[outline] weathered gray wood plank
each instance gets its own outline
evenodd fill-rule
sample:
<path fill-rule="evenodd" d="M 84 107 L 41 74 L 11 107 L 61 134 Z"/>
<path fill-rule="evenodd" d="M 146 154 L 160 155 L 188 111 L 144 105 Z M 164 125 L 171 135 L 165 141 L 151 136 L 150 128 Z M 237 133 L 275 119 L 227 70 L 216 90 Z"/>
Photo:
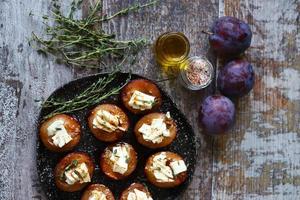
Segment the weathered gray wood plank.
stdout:
<path fill-rule="evenodd" d="M 191 55 L 207 54 L 208 46 L 205 35 L 201 33 L 201 29 L 206 29 L 216 17 L 217 13 L 217 4 L 213 1 L 186 1 L 188 0 L 174 1 L 169 0 L 167 1 L 162 1 L 159 5 L 154 8 L 148 8 L 144 10 L 130 15 L 124 18 L 114 20 L 108 24 L 103 26 L 105 30 L 118 33 L 118 36 L 123 39 L 145 37 L 150 39 L 153 43 L 156 38 L 161 34 L 167 31 L 178 31 L 182 32 L 189 38 L 191 45 Z M 186 115 L 194 128 L 199 142 L 198 152 L 197 167 L 193 182 L 182 199 L 211 199 L 211 163 L 212 155 L 210 143 L 206 141 L 197 128 L 197 122 L 198 108 L 201 101 L 204 96 L 212 92 L 212 87 L 201 93 L 194 92 L 190 92 L 183 88 L 177 82 L 165 82 L 160 84 L 170 95 L 174 101 Z M 151 47 L 141 52 L 137 64 L 131 67 L 133 72 L 152 78 L 154 80 L 159 80 L 165 78 L 159 66 L 156 66 Z M 134 1 L 114 0 L 104 1 L 103 13 L 110 14 L 135 2 Z"/>
<path fill-rule="evenodd" d="M 235 16 L 249 22 L 254 33 L 252 46 L 247 52 L 246 56 L 254 65 L 256 72 L 256 84 L 253 92 L 238 101 L 237 123 L 231 135 L 216 139 L 213 163 L 213 199 L 227 200 L 232 199 L 275 199 L 294 200 L 300 198 L 300 162 L 299 158 L 300 150 L 300 131 L 299 127 L 300 95 L 300 54 L 299 31 L 300 27 L 299 18 L 300 1 L 290 0 L 268 1 L 238 0 L 226 0 L 219 3 L 221 14 Z"/>
<path fill-rule="evenodd" d="M 39 102 L 34 102 L 46 97 L 56 88 L 75 77 L 80 77 L 96 71 L 73 70 L 56 64 L 51 57 L 47 58 L 38 55 L 34 50 L 27 46 L 27 41 L 32 31 L 42 33 L 41 15 L 49 14 L 50 1 L 37 2 L 30 0 L 20 2 L 14 1 L 1 1 L 2 12 L 0 16 L 3 23 L 1 30 L 2 55 L 1 60 L 1 68 L 6 73 L 1 73 L 1 95 L 6 96 L 1 109 L 1 118 L 3 118 L 1 144 L 1 162 L 6 170 L 0 181 L 6 186 L 0 193 L 2 199 L 44 199 L 36 173 L 35 160 L 36 121 L 40 108 Z M 104 27 L 106 31 L 116 31 L 121 39 L 128 39 L 138 37 L 147 37 L 152 41 L 160 34 L 169 30 L 182 31 L 190 38 L 193 49 L 192 54 L 205 53 L 208 47 L 204 37 L 200 32 L 202 28 L 210 24 L 215 16 L 217 7 L 215 2 L 206 1 L 205 8 L 198 2 L 191 2 L 185 1 L 179 2 L 167 1 L 156 7 L 156 9 L 150 8 L 126 17 L 117 19 Z M 199 152 L 199 166 L 193 183 L 186 195 L 186 199 L 210 198 L 211 175 L 210 177 L 211 154 L 210 147 L 206 150 Z M 174 100 L 182 109 L 186 113 L 190 113 L 189 118 L 196 129 L 196 112 L 193 108 L 195 104 L 199 105 L 202 94 L 189 94 L 183 88 L 175 89 L 179 86 L 175 83 L 165 83 L 161 85 L 169 91 Z M 141 53 L 139 63 L 132 68 L 133 72 L 144 75 L 155 80 L 162 78 L 161 71 L 156 65 L 150 48 Z M 133 3 L 133 1 L 103 1 L 105 12 L 109 13 Z M 199 135 L 200 149 L 206 149 L 203 140 Z M 187 95 L 192 95 L 194 101 L 187 103 L 189 98 L 179 98 Z M 34 16 L 28 16 L 31 10 Z M 68 2 L 64 1 L 63 5 L 68 5 Z"/>
<path fill-rule="evenodd" d="M 36 1 L 32 0 L 24 1 L 12 0 L 12 1 L 0 1 L 1 12 L 0 17 L 1 24 L 0 28 L 1 60 L 0 71 L 1 69 L 0 81 L 1 89 L 0 93 L 1 99 L 0 113 L 1 123 L 0 128 L 1 132 L 0 137 L 0 152 L 1 156 L 0 160 L 1 174 L 0 180 L 1 186 L 0 195 L 0 199 L 41 199 L 42 195 L 39 181 L 37 177 L 36 168 L 35 152 L 36 138 L 36 121 L 40 108 L 39 102 L 34 102 L 46 97 L 56 88 L 69 81 L 73 78 L 73 71 L 64 66 L 60 66 L 53 62 L 53 58 L 44 58 L 37 54 L 36 51 L 29 47 L 27 42 L 31 35 L 32 31 L 42 33 L 41 15 L 49 13 L 50 1 Z M 29 17 L 30 11 L 36 15 Z"/>
<path fill-rule="evenodd" d="M 103 26 L 104 30 L 117 32 L 119 38 L 126 39 L 144 36 L 152 41 L 161 33 L 171 30 L 184 32 L 191 41 L 192 51 L 190 55 L 205 54 L 208 49 L 207 37 L 201 34 L 201 29 L 206 29 L 219 14 L 233 15 L 249 21 L 254 32 L 253 45 L 247 52 L 247 57 L 255 66 L 257 81 L 253 92 L 237 102 L 238 114 L 237 122 L 232 135 L 214 139 L 200 135 L 197 125 L 197 110 L 202 98 L 212 92 L 212 87 L 201 93 L 190 93 L 173 82 L 165 82 L 160 85 L 168 91 L 175 102 L 187 116 L 198 135 L 198 162 L 194 180 L 182 199 L 275 199 L 293 200 L 300 198 L 300 162 L 299 158 L 300 150 L 300 90 L 299 85 L 300 75 L 299 0 L 260 1 L 248 0 L 210 0 L 193 1 L 183 0 L 177 1 L 165 0 L 159 6 L 135 13 L 127 17 L 119 18 Z M 39 55 L 26 43 L 32 31 L 42 33 L 41 15 L 49 13 L 51 1 L 19 0 L 1 0 L 0 5 L 0 152 L 0 199 L 45 199 L 36 172 L 35 150 L 36 132 L 36 121 L 41 103 L 36 101 L 46 97 L 56 88 L 75 78 L 94 73 L 96 71 L 74 70 L 55 63 L 51 57 L 46 58 Z M 131 68 L 135 72 L 156 80 L 165 77 L 156 65 L 150 48 L 140 52 L 139 63 Z M 130 0 L 104 0 L 103 12 L 109 14 L 136 1 Z M 65 8 L 71 0 L 62 2 Z M 36 16 L 28 16 L 31 10 Z"/>

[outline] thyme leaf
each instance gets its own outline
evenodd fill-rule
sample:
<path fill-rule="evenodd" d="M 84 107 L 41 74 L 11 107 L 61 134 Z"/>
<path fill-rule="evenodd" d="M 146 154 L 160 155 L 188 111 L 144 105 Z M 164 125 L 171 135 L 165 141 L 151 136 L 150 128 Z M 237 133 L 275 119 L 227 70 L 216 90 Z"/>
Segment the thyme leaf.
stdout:
<path fill-rule="evenodd" d="M 108 88 L 109 84 L 116 80 L 116 71 L 109 74 L 105 78 L 100 78 L 94 83 L 82 92 L 73 98 L 69 100 L 55 99 L 51 98 L 45 101 L 42 105 L 43 108 L 49 108 L 53 110 L 50 113 L 43 117 L 43 120 L 47 119 L 57 114 L 65 113 L 69 113 L 81 110 L 93 105 L 97 104 L 103 100 L 113 95 L 118 94 L 121 89 L 129 82 L 131 78 L 131 74 L 130 73 L 124 84 L 114 87 L 110 89 Z"/>
<path fill-rule="evenodd" d="M 87 17 L 82 19 L 74 19 L 73 14 L 80 6 L 83 0 L 74 0 L 71 4 L 69 14 L 66 16 L 61 12 L 60 7 L 56 1 L 52 6 L 52 16 L 43 16 L 45 27 L 46 37 L 41 37 L 32 32 L 32 38 L 38 45 L 39 52 L 41 52 L 54 55 L 59 60 L 66 64 L 76 67 L 94 68 L 98 68 L 102 65 L 102 60 L 108 57 L 113 58 L 121 58 L 127 55 L 136 54 L 140 48 L 148 44 L 147 40 L 143 38 L 130 40 L 117 40 L 114 33 L 107 33 L 101 28 L 99 28 L 99 23 L 108 21 L 118 16 L 122 16 L 134 11 L 150 6 L 155 5 L 159 0 L 152 0 L 148 3 L 144 4 L 136 4 L 123 9 L 109 16 L 99 14 L 102 8 L 102 1 L 98 0 L 95 5 L 91 8 Z M 50 25 L 48 24 L 54 20 L 54 25 Z"/>

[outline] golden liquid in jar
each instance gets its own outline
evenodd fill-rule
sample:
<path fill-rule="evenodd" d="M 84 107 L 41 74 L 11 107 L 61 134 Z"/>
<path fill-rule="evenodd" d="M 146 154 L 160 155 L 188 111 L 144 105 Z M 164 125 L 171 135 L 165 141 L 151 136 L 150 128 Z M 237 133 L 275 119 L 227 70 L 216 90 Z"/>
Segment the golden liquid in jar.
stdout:
<path fill-rule="evenodd" d="M 159 37 L 156 42 L 154 48 L 155 53 L 157 62 L 162 66 L 165 71 L 170 72 L 170 71 L 175 72 L 180 70 L 180 66 L 182 66 L 182 63 L 187 59 L 190 49 L 189 41 L 188 40 L 184 35 L 184 34 L 177 32 L 167 32 Z"/>

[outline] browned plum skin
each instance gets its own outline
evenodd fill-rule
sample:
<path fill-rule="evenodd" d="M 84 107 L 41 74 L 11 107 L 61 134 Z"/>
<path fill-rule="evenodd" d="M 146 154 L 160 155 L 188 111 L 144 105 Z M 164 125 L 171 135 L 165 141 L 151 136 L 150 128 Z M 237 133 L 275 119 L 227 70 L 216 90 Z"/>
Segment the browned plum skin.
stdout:
<path fill-rule="evenodd" d="M 85 190 L 81 198 L 81 200 L 89 200 L 90 196 L 91 196 L 93 191 L 97 191 L 102 192 L 106 195 L 106 200 L 115 200 L 115 199 L 112 193 L 109 188 L 104 185 L 100 184 L 91 184 L 93 185 L 89 185 Z"/>
<path fill-rule="evenodd" d="M 231 57 L 236 56 L 242 53 L 250 46 L 252 38 L 252 31 L 247 23 L 237 18 L 228 16 L 223 16 L 225 17 L 221 17 L 214 22 L 211 29 L 212 34 L 209 37 L 209 41 L 212 48 L 219 56 L 229 56 Z"/>
<path fill-rule="evenodd" d="M 220 135 L 225 133 L 233 126 L 235 119 L 235 108 L 233 102 L 228 98 L 224 96 L 220 95 L 211 95 L 213 96 L 208 96 L 202 103 L 200 108 L 199 117 L 199 121 L 205 134 L 214 135 Z"/>
<path fill-rule="evenodd" d="M 79 164 L 80 163 L 85 163 L 87 166 L 90 177 L 92 178 L 94 172 L 95 166 L 92 159 L 87 153 L 81 152 L 72 152 L 74 153 L 70 153 L 60 160 L 57 164 L 54 171 L 54 175 L 56 186 L 61 190 L 67 192 L 73 192 L 81 190 L 89 183 L 84 183 L 76 182 L 75 184 L 71 185 L 67 184 L 65 181 L 61 180 L 61 174 L 64 173 L 66 167 L 75 160 L 77 160 Z"/>
<path fill-rule="evenodd" d="M 131 112 L 135 114 L 145 114 L 153 112 L 157 110 L 158 110 L 162 103 L 162 99 L 160 91 L 156 84 L 149 80 L 145 79 L 134 79 L 136 80 L 131 80 L 122 90 L 120 95 L 124 106 Z M 130 99 L 135 90 L 139 91 L 144 93 L 155 97 L 156 102 L 152 108 L 148 110 L 141 110 L 132 108 L 129 104 Z"/>
<path fill-rule="evenodd" d="M 218 88 L 223 95 L 231 97 L 240 97 L 245 95 L 249 93 L 253 87 L 254 85 L 255 80 L 255 76 L 252 65 L 248 62 L 242 59 L 238 59 L 230 62 L 223 67 L 219 72 L 217 82 Z"/>
<path fill-rule="evenodd" d="M 147 197 L 151 197 L 151 195 L 147 188 L 143 185 L 139 183 L 132 183 L 131 185 L 122 192 L 120 197 L 119 200 L 127 200 L 129 193 L 134 191 L 134 189 L 137 189 L 138 190 L 146 193 Z"/>

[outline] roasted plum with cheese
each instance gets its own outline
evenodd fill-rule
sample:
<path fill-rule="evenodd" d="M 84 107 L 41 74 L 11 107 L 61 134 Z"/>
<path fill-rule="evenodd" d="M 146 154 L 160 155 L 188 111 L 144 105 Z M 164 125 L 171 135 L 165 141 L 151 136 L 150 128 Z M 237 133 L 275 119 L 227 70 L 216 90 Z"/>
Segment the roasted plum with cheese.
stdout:
<path fill-rule="evenodd" d="M 128 188 L 123 191 L 121 195 L 120 200 L 153 200 L 150 193 L 147 188 L 143 185 L 139 183 L 132 183 Z"/>
<path fill-rule="evenodd" d="M 129 144 L 122 142 L 114 145 L 112 145 L 106 148 L 102 154 L 100 160 L 100 167 L 104 173 L 106 175 L 111 178 L 115 180 L 119 180 L 123 179 L 127 177 L 135 170 L 137 163 L 137 154 L 133 147 Z"/>
<path fill-rule="evenodd" d="M 169 152 L 159 152 L 149 157 L 148 159 L 145 168 L 145 173 L 149 182 L 158 187 L 165 188 L 170 188 L 175 187 L 179 185 L 185 181 L 187 177 L 187 167 L 182 157 L 175 153 Z"/>
<path fill-rule="evenodd" d="M 156 149 L 154 148 L 159 148 L 164 147 L 170 144 L 175 139 L 177 130 L 176 129 L 176 125 L 169 112 L 165 113 L 167 114 L 161 113 L 153 113 L 146 115 L 139 120 L 135 126 L 134 131 L 134 132 L 139 143 L 146 147 Z"/>
<path fill-rule="evenodd" d="M 113 142 L 118 140 L 128 131 L 129 125 L 129 120 L 127 116 L 123 111 L 122 109 L 115 105 L 111 104 L 102 104 L 93 109 L 88 119 L 88 124 L 91 131 L 96 138 L 101 141 L 108 142 Z"/>
<path fill-rule="evenodd" d="M 93 162 L 91 158 L 85 153 L 79 152 L 74 152 L 76 153 L 71 153 L 64 157 L 56 166 L 54 174 L 55 180 L 56 185 L 60 190 L 68 192 L 73 192 L 78 191 L 84 188 L 91 181 L 95 167 Z"/>
<path fill-rule="evenodd" d="M 109 188 L 108 189 L 105 185 L 99 184 L 93 184 L 89 186 L 88 187 L 84 192 L 81 198 L 81 200 L 115 200 L 115 199 L 112 193 Z"/>
<path fill-rule="evenodd" d="M 76 119 L 72 117 L 65 114 L 58 114 L 48 119 L 41 124 L 39 133 L 41 141 L 42 141 L 45 147 L 51 151 L 58 152 L 63 152 L 72 150 L 79 143 L 81 135 L 81 130 L 80 125 Z"/>
<path fill-rule="evenodd" d="M 157 110 L 160 106 L 162 102 L 162 100 L 160 92 L 157 86 L 152 82 L 148 80 L 144 79 L 138 79 L 130 81 L 122 90 L 121 95 L 121 97 L 122 101 L 125 107 L 130 111 L 135 114 L 143 114 L 151 112 Z"/>

